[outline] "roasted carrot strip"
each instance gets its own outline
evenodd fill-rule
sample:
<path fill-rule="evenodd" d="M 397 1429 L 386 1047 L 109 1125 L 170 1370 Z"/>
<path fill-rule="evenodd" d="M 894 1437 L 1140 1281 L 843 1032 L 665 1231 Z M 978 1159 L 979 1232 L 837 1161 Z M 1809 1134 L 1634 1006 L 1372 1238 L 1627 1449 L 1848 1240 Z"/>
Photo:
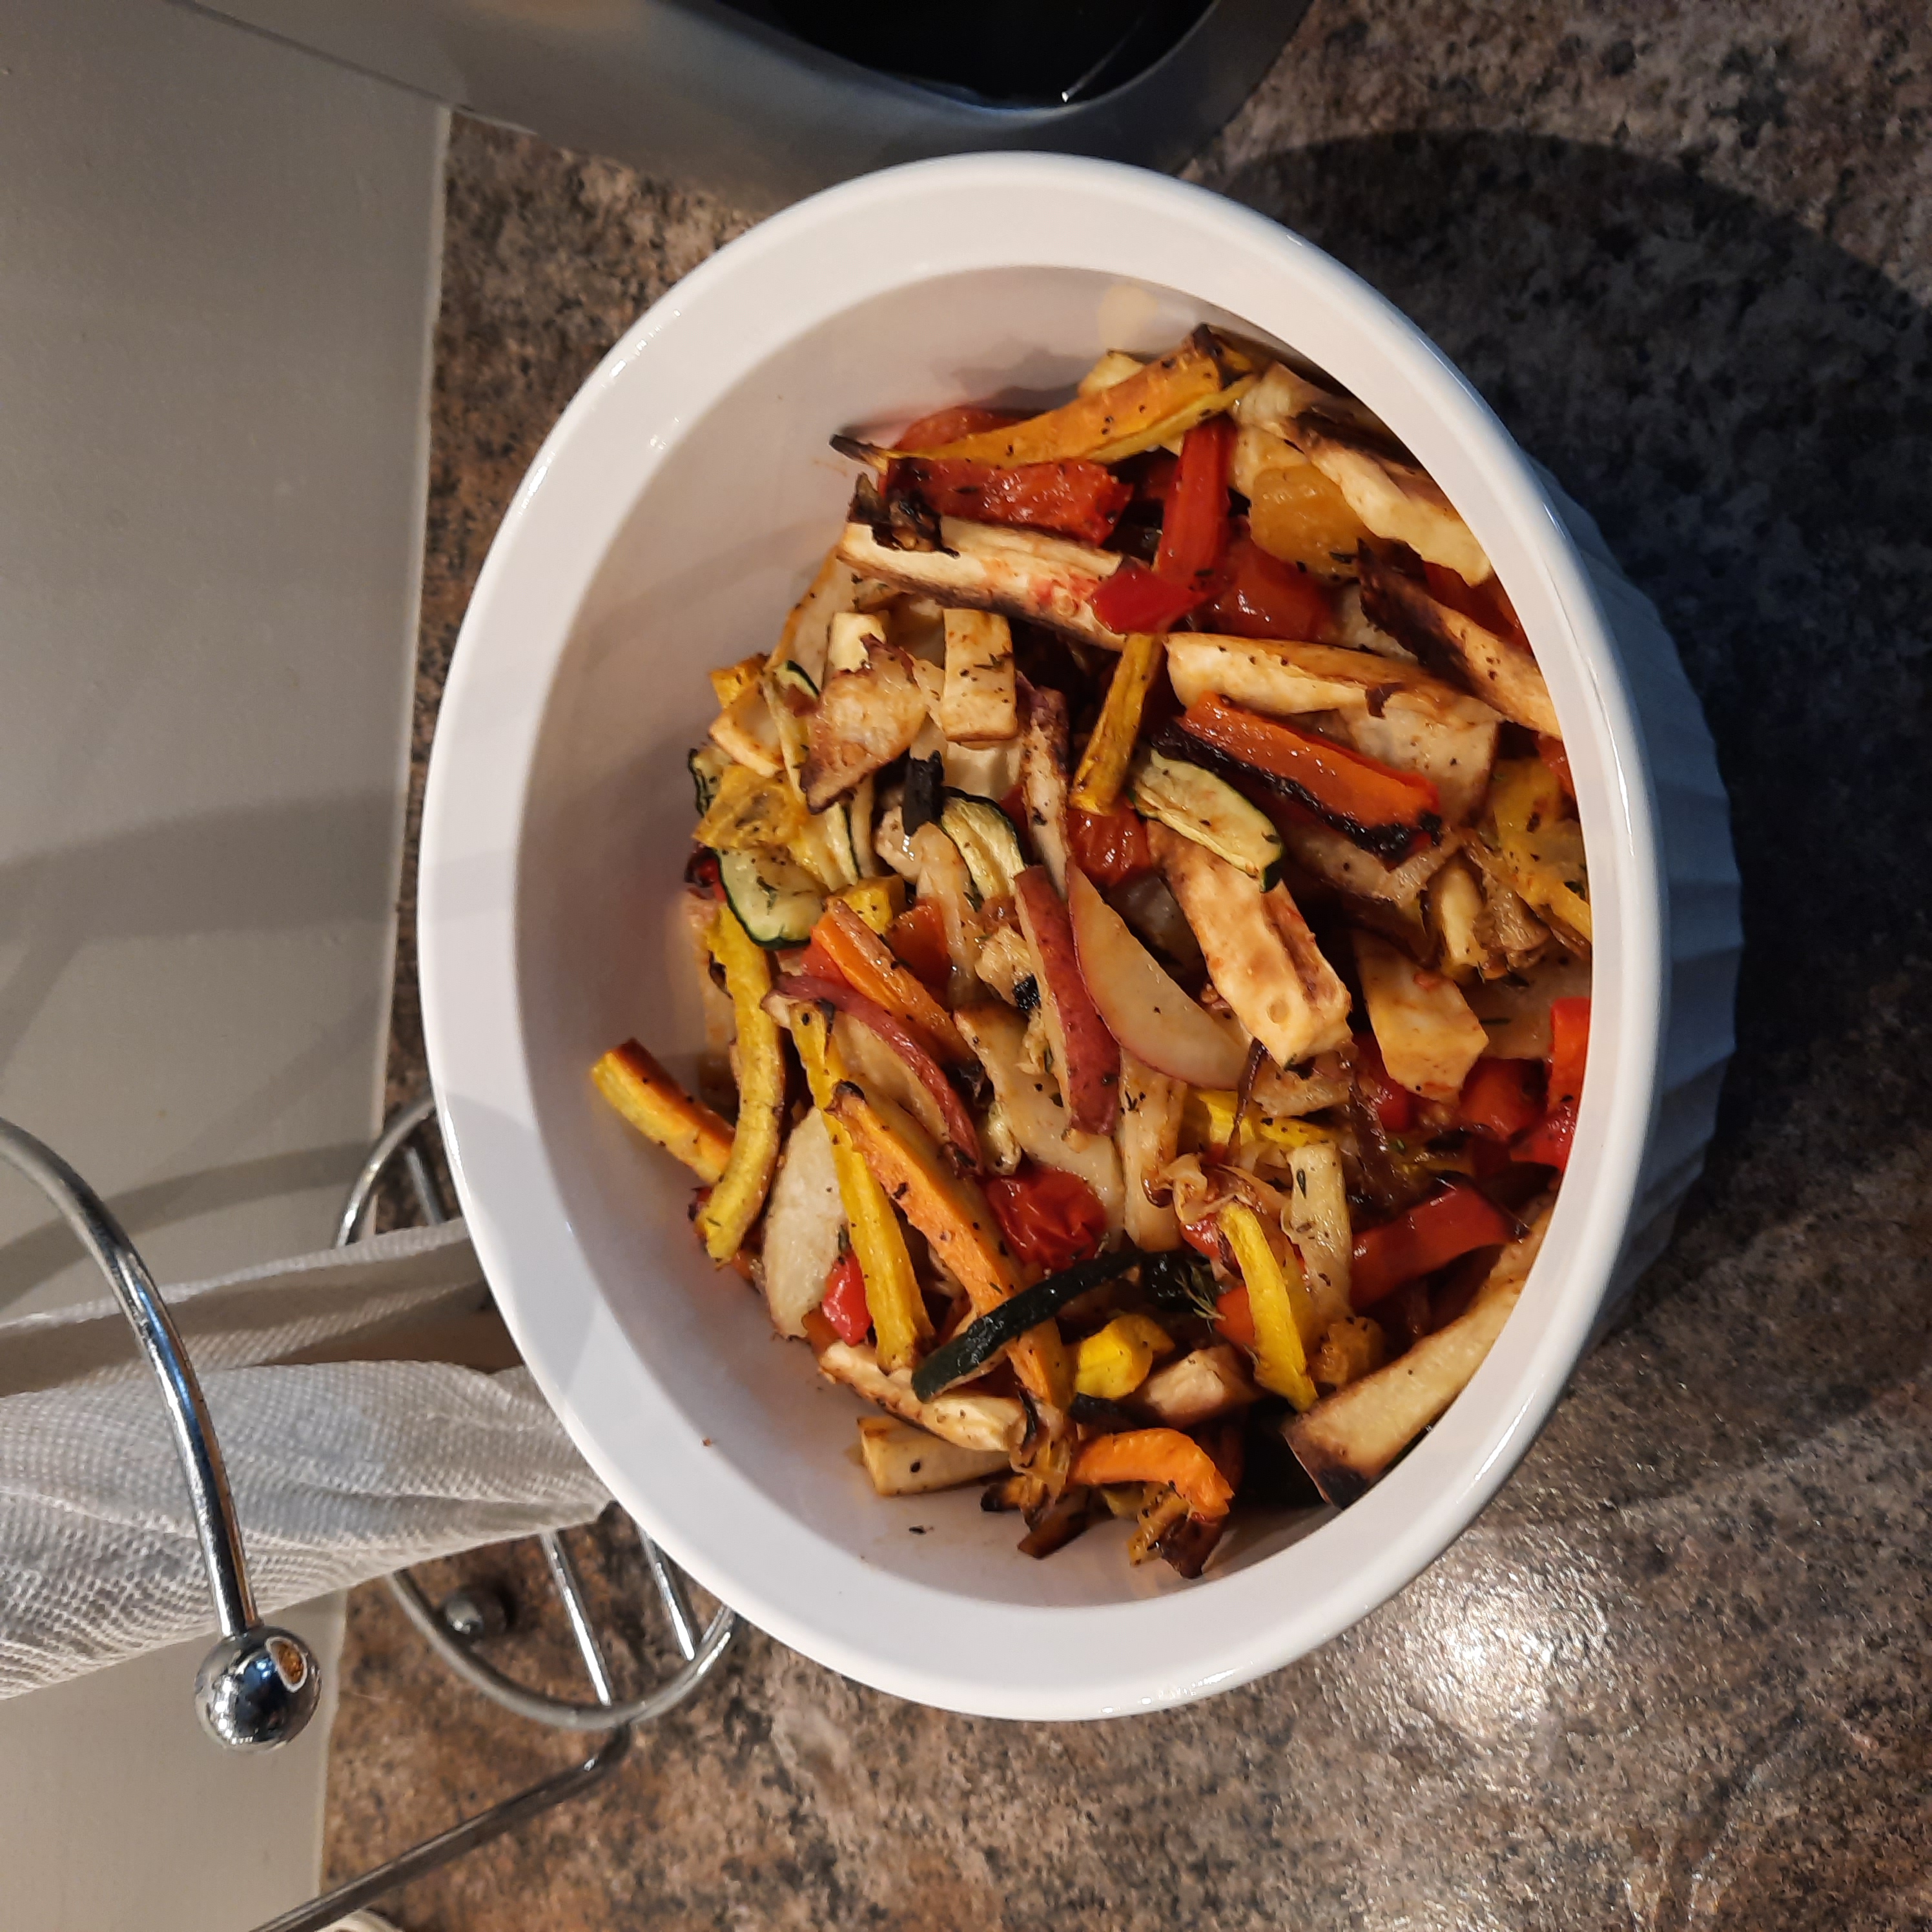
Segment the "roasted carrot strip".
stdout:
<path fill-rule="evenodd" d="M 812 944 L 859 993 L 911 1023 L 941 1059 L 962 1064 L 972 1058 L 949 1013 L 910 968 L 903 964 L 852 908 L 842 901 L 830 901 L 812 929 Z"/>
<path fill-rule="evenodd" d="M 718 1180 L 730 1157 L 733 1137 L 731 1127 L 707 1106 L 689 1095 L 637 1041 L 632 1040 L 603 1054 L 592 1068 L 592 1077 L 600 1093 L 627 1122 L 694 1171 L 707 1184 Z"/>
<path fill-rule="evenodd" d="M 1140 1481 L 1172 1485 L 1187 1502 L 1191 1513 L 1207 1520 L 1226 1515 L 1232 1500 L 1232 1489 L 1208 1452 L 1178 1430 L 1150 1428 L 1100 1436 L 1084 1445 L 1075 1461 L 1071 1479 L 1078 1484 L 1097 1486 Z"/>

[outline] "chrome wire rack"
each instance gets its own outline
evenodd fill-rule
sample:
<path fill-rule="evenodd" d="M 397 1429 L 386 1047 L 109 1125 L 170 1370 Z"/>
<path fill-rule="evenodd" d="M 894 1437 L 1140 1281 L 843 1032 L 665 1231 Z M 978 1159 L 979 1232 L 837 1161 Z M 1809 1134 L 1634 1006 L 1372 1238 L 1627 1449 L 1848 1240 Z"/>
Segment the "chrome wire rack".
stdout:
<path fill-rule="evenodd" d="M 316 1709 L 321 1689 L 320 1666 L 299 1636 L 260 1619 L 250 1587 L 241 1526 L 208 1407 L 181 1335 L 144 1262 L 106 1205 L 70 1165 L 30 1134 L 0 1120 L 0 1157 L 38 1185 L 60 1210 L 109 1282 L 155 1378 L 167 1410 L 188 1489 L 220 1639 L 199 1667 L 194 1693 L 203 1726 L 224 1747 L 245 1752 L 274 1749 L 299 1734 Z M 596 1735 L 596 1744 L 582 1760 L 256 1928 L 255 1932 L 322 1932 L 364 1907 L 604 1781 L 625 1759 L 637 1730 L 682 1704 L 716 1668 L 736 1633 L 734 1613 L 722 1606 L 700 1630 L 680 1572 L 640 1530 L 644 1556 L 682 1663 L 674 1675 L 643 1695 L 619 1700 L 576 1564 L 559 1532 L 536 1538 L 589 1682 L 592 1698 L 580 1702 L 527 1688 L 485 1660 L 477 1646 L 508 1626 L 502 1602 L 487 1590 L 459 1590 L 439 1607 L 406 1570 L 386 1580 L 404 1614 L 452 1672 L 467 1685 L 521 1718 L 567 1732 Z M 352 1185 L 338 1223 L 336 1246 L 348 1246 L 370 1232 L 382 1185 L 400 1171 L 418 1218 L 432 1225 L 449 1218 L 424 1140 L 434 1127 L 434 1100 L 426 1094 L 392 1115 Z"/>

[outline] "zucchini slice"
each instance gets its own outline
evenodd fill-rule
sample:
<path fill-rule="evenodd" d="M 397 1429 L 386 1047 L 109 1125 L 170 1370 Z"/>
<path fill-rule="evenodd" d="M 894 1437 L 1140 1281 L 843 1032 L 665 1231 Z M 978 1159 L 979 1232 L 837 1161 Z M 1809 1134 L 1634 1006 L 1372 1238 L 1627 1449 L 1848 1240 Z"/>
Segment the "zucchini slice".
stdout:
<path fill-rule="evenodd" d="M 782 856 L 762 851 L 734 850 L 718 854 L 721 882 L 731 908 L 751 938 L 760 946 L 772 950 L 805 944 L 822 908 L 823 895 L 816 881 L 801 867 Z"/>
<path fill-rule="evenodd" d="M 696 808 L 700 818 L 708 811 L 716 795 L 722 775 L 733 762 L 727 753 L 710 741 L 688 753 L 687 767 L 694 786 Z"/>
<path fill-rule="evenodd" d="M 1130 1244 L 1084 1261 L 1018 1292 L 975 1318 L 927 1358 L 913 1373 L 913 1390 L 921 1402 L 929 1402 L 947 1388 L 981 1372 L 1001 1349 L 1054 1316 L 1070 1302 L 1090 1289 L 1118 1279 L 1146 1258 Z"/>
<path fill-rule="evenodd" d="M 1270 819 L 1224 779 L 1198 766 L 1150 750 L 1136 758 L 1130 782 L 1131 801 L 1139 812 L 1192 840 L 1258 880 L 1264 892 L 1279 884 L 1284 864 L 1283 841 Z"/>
<path fill-rule="evenodd" d="M 1026 866 L 1016 833 L 1005 812 L 992 800 L 950 789 L 946 791 L 940 820 L 941 828 L 959 848 L 982 902 L 1012 893 L 1014 880 Z"/>

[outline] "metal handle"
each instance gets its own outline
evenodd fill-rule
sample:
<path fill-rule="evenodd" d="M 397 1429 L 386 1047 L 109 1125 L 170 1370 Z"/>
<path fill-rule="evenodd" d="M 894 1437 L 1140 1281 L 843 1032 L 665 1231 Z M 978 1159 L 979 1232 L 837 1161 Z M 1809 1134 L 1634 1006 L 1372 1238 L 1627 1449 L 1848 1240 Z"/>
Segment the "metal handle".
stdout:
<path fill-rule="evenodd" d="M 68 1222 L 110 1284 L 161 1390 L 188 1487 L 214 1610 L 224 1636 L 200 1665 L 195 1688 L 198 1711 L 205 1728 L 222 1744 L 239 1750 L 272 1749 L 299 1734 L 314 1710 L 320 1690 L 320 1668 L 306 1644 L 290 1630 L 260 1623 L 250 1588 L 236 1508 L 207 1406 L 181 1336 L 145 1263 L 106 1205 L 70 1166 L 37 1138 L 0 1119 L 0 1156 L 40 1187 Z"/>

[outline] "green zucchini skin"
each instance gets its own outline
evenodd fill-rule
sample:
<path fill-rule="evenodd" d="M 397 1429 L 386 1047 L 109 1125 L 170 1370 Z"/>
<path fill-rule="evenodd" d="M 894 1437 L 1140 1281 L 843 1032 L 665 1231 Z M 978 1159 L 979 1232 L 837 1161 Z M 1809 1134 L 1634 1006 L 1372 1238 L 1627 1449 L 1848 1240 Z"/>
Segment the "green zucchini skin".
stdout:
<path fill-rule="evenodd" d="M 804 945 L 823 907 L 823 896 L 814 880 L 788 860 L 769 854 L 734 850 L 718 854 L 719 880 L 733 910 L 754 942 L 768 950 Z"/>
<path fill-rule="evenodd" d="M 920 1402 L 929 1402 L 953 1384 L 980 1372 L 1004 1347 L 1046 1320 L 1082 1293 L 1120 1276 L 1146 1258 L 1130 1244 L 1077 1264 L 1024 1290 L 970 1323 L 944 1346 L 932 1352 L 913 1372 L 913 1392 Z"/>
<path fill-rule="evenodd" d="M 959 849 L 982 902 L 1010 894 L 1018 873 L 1024 868 L 1025 860 L 1011 821 L 994 801 L 949 788 L 944 791 L 940 825 Z"/>
<path fill-rule="evenodd" d="M 1144 752 L 1136 758 L 1129 785 L 1132 803 L 1143 816 L 1156 820 L 1258 879 L 1265 892 L 1280 882 L 1285 864 L 1285 847 L 1280 833 L 1268 815 L 1221 776 L 1189 760 L 1173 756 L 1164 748 Z"/>

